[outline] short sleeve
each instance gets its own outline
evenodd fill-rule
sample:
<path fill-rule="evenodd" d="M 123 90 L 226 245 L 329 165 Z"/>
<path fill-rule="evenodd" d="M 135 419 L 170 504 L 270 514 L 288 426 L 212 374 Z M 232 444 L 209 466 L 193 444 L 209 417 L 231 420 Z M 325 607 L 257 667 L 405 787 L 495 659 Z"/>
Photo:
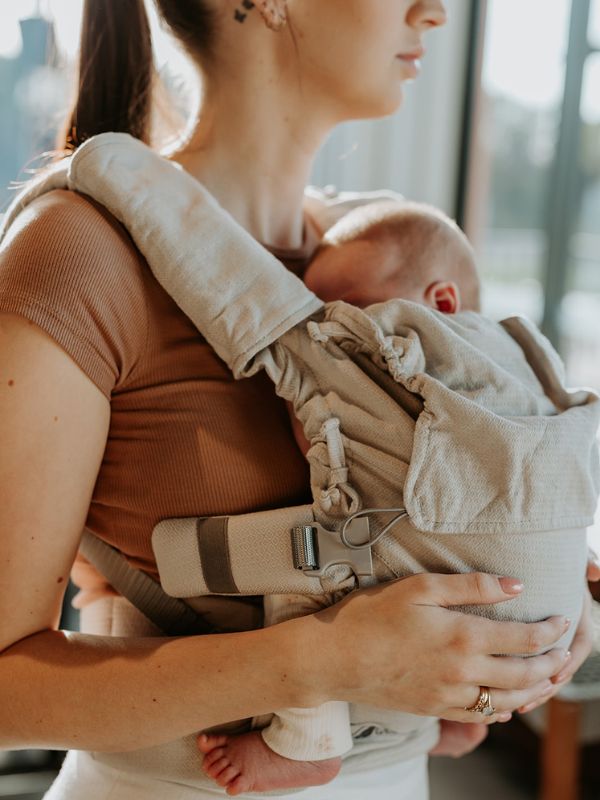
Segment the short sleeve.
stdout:
<path fill-rule="evenodd" d="M 32 321 L 53 338 L 107 397 L 126 382 L 144 351 L 147 334 L 147 316 L 144 278 L 145 262 L 122 226 L 103 208 L 89 198 L 67 190 L 54 190 L 38 198 L 22 211 L 11 226 L 0 247 L 0 311 L 16 313 Z"/>

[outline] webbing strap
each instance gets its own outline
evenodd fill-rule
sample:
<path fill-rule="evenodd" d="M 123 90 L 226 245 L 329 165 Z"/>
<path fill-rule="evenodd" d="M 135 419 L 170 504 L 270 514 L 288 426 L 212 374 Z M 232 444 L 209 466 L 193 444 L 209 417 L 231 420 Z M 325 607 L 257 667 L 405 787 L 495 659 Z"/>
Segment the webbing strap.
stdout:
<path fill-rule="evenodd" d="M 198 518 L 196 524 L 198 548 L 203 576 L 210 593 L 221 594 L 232 594 L 239 593 L 232 571 L 228 537 L 228 516 L 209 518 Z"/>
<path fill-rule="evenodd" d="M 158 582 L 142 571 L 131 566 L 119 551 L 97 537 L 85 527 L 80 544 L 80 551 L 89 562 L 105 577 L 112 587 L 143 613 L 147 618 L 168 635 L 176 636 L 183 635 L 217 633 L 218 629 L 210 625 L 198 614 L 182 600 L 167 595 Z"/>

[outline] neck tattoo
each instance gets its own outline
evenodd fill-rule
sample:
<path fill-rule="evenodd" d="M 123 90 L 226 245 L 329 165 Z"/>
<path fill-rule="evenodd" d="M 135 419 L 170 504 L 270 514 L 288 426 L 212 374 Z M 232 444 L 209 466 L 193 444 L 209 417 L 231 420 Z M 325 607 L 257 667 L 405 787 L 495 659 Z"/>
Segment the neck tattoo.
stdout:
<path fill-rule="evenodd" d="M 246 11 L 246 13 L 239 9 L 235 9 L 234 14 L 234 20 L 240 23 L 244 22 L 248 15 L 248 11 L 252 10 L 254 7 L 254 2 L 251 0 L 242 0 L 242 6 Z"/>

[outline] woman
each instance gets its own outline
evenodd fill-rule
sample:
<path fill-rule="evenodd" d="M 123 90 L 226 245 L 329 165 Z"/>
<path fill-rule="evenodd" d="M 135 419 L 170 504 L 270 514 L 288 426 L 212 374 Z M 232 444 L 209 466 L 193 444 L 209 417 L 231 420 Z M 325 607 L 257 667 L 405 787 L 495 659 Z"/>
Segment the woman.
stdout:
<path fill-rule="evenodd" d="M 56 631 L 63 592 L 84 524 L 128 555 L 132 563 L 155 575 L 149 535 L 159 518 L 234 513 L 307 501 L 306 464 L 295 448 L 286 413 L 262 376 L 237 384 L 186 317 L 158 285 L 125 231 L 96 203 L 72 192 L 52 191 L 21 213 L 9 232 L 0 257 L 0 326 L 3 358 L 0 403 L 0 529 L 2 533 L 2 617 L 0 685 L 9 694 L 0 705 L 0 746 L 71 748 L 50 798 L 212 798 L 219 789 L 196 788 L 107 766 L 97 754 L 138 751 L 283 707 L 316 705 L 334 699 L 434 715 L 458 723 L 506 721 L 513 710 L 542 702 L 584 659 L 590 648 L 588 614 L 582 621 L 571 655 L 552 648 L 567 625 L 563 617 L 529 625 L 496 623 L 448 610 L 448 605 L 506 602 L 521 590 L 517 580 L 484 575 L 418 576 L 354 594 L 332 609 L 261 630 L 259 601 L 207 598 L 200 610 L 229 634 L 166 639 L 149 630 L 88 565 L 77 559 L 72 575 L 81 588 L 82 634 Z M 202 71 L 205 80 L 202 111 L 192 136 L 174 158 L 209 189 L 240 224 L 300 275 L 316 246 L 319 230 L 302 208 L 303 192 L 316 151 L 332 128 L 344 119 L 385 116 L 399 108 L 404 80 L 415 77 L 424 32 L 445 22 L 443 5 L 434 0 L 156 0 L 160 12 Z M 103 130 L 122 130 L 148 141 L 152 53 L 142 0 L 88 0 L 85 7 L 79 94 L 66 139 L 70 147 Z M 328 786 L 307 792 L 312 798 L 362 797 L 377 786 L 377 797 L 426 797 L 425 759 L 421 756 L 399 764 L 388 757 L 350 777 L 345 768 Z M 471 711 L 483 687 L 490 687 L 496 713 L 487 718 Z M 495 658 L 494 653 L 540 653 L 533 658 Z"/>

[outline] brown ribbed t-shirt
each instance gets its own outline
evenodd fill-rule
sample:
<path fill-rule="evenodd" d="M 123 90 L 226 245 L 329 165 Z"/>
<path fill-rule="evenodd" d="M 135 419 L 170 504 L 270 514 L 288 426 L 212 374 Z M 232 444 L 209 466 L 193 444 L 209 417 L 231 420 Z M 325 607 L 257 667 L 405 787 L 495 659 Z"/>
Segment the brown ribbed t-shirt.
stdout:
<path fill-rule="evenodd" d="M 286 408 L 263 373 L 244 381 L 234 381 L 228 369 L 155 278 L 124 228 L 104 209 L 89 198 L 70 191 L 54 190 L 37 199 L 18 216 L 0 250 L 0 311 L 15 312 L 36 323 L 60 345 L 111 402 L 110 431 L 85 525 L 126 554 L 133 564 L 157 575 L 149 538 L 155 524 L 163 518 L 240 513 L 310 501 L 308 467 L 294 441 Z M 288 251 L 269 248 L 288 268 L 301 275 L 319 241 L 317 226 L 307 215 L 303 247 Z M 103 579 L 79 557 L 72 572 L 75 583 L 81 588 L 78 605 L 82 606 L 110 590 Z"/>

